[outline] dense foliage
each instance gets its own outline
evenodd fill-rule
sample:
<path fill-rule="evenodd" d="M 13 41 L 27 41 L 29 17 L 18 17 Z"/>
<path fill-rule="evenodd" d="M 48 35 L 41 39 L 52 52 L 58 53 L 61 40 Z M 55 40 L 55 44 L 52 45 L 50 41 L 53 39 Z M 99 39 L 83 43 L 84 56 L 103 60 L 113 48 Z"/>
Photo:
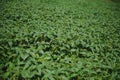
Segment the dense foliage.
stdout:
<path fill-rule="evenodd" d="M 1 0 L 0 6 L 0 78 L 16 80 L 29 79 L 34 80 L 120 80 L 120 14 L 120 3 L 115 3 L 109 0 Z"/>

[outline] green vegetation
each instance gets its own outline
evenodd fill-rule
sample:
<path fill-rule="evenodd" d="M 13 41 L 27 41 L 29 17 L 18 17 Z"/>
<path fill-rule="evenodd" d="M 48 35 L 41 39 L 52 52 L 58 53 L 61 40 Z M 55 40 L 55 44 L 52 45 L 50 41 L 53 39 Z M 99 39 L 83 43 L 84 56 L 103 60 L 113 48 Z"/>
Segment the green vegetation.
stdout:
<path fill-rule="evenodd" d="M 112 1 L 108 0 L 1 0 L 0 3 L 0 78 L 8 80 L 37 80 L 120 80 L 120 3 L 118 2 L 116 3 Z"/>

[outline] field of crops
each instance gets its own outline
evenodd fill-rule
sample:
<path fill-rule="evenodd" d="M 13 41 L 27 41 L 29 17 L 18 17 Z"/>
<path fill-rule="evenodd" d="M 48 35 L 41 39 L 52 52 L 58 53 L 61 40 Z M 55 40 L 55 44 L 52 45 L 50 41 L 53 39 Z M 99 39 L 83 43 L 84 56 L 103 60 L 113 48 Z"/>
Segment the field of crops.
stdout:
<path fill-rule="evenodd" d="M 0 80 L 58 80 L 120 80 L 120 2 L 108 0 L 0 0 Z"/>

